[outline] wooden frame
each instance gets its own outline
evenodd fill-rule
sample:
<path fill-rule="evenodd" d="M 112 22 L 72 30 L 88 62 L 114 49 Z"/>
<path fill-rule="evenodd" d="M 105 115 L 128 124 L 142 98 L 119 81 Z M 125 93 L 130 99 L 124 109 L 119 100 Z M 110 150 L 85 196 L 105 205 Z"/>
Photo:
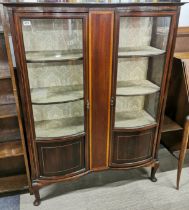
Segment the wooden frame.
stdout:
<path fill-rule="evenodd" d="M 34 124 L 32 111 L 31 104 L 31 100 L 29 88 L 29 84 L 27 72 L 27 68 L 25 63 L 25 59 L 23 42 L 21 34 L 21 30 L 20 19 L 23 18 L 38 18 L 38 19 L 42 18 L 42 19 L 46 18 L 57 19 L 78 18 L 83 20 L 83 39 L 84 61 L 84 77 L 85 77 L 84 81 L 89 81 L 88 80 L 88 74 L 86 70 L 88 64 L 87 63 L 87 53 L 86 55 L 87 49 L 86 41 L 87 33 L 87 15 L 83 13 L 79 14 L 69 13 L 61 14 L 60 12 L 58 16 L 57 13 L 40 14 L 28 13 L 21 14 L 16 12 L 15 14 L 14 12 L 15 21 L 15 25 L 18 27 L 14 29 L 19 33 L 20 33 L 20 39 L 18 40 L 18 44 L 17 48 L 21 57 L 18 64 L 20 77 L 19 79 L 21 84 L 21 93 L 23 94 L 22 99 L 25 98 L 22 101 L 25 118 L 27 137 L 30 147 L 31 147 L 29 151 L 30 153 L 30 159 L 33 160 L 32 163 L 32 172 L 36 172 L 32 174 L 32 179 L 37 179 L 40 177 L 38 161 L 38 157 L 36 148 L 36 144 L 37 142 L 42 143 L 43 141 L 38 140 L 36 143 L 36 140 L 34 128 Z M 86 142 L 85 146 L 86 156 L 86 168 L 88 168 L 88 132 L 88 110 L 86 104 L 87 104 L 88 96 L 88 86 L 87 82 L 85 84 L 84 82 L 85 90 L 85 99 L 84 97 L 85 105 L 85 118 Z M 59 138 L 54 138 L 54 140 L 61 139 L 64 141 L 66 141 L 70 139 L 74 139 L 74 137 L 69 136 L 71 137 Z"/>
<path fill-rule="evenodd" d="M 6 140 L 6 135 L 8 135 L 8 140 L 10 136 L 10 142 L 6 141 L 2 143 L 1 152 L 1 158 L 6 168 L 6 164 L 13 168 L 17 172 L 11 175 L 10 173 L 8 177 L 1 177 L 0 181 L 1 185 L 0 190 L 1 193 L 7 193 L 12 191 L 29 190 L 32 194 L 31 185 L 30 172 L 27 154 L 24 134 L 22 120 L 21 116 L 19 99 L 16 82 L 15 76 L 15 72 L 11 55 L 9 35 L 9 25 L 6 19 L 6 14 L 4 14 L 2 4 L 0 9 L 1 15 L 3 28 L 1 32 L 3 34 L 5 43 L 7 58 L 7 66 L 6 66 L 8 73 L 4 75 L 4 79 L 11 80 L 8 89 L 10 88 L 12 96 L 8 98 L 8 102 L 12 103 L 7 105 L 4 110 L 0 110 L 4 113 L 4 117 L 8 119 L 7 122 L 7 126 L 10 124 L 12 127 L 16 122 L 17 128 L 16 130 L 9 130 L 7 129 L 8 133 L 2 133 L 5 135 L 4 138 Z M 19 169 L 20 174 L 17 175 Z M 7 90 L 1 90 L 6 91 Z M 8 122 L 9 119 L 9 123 Z"/>
<path fill-rule="evenodd" d="M 152 171 L 154 170 L 153 169 L 158 167 L 159 163 L 157 159 L 157 150 L 159 130 L 160 122 L 161 118 L 163 115 L 162 110 L 165 102 L 164 99 L 165 95 L 163 94 L 166 92 L 167 86 L 166 84 L 167 80 L 167 75 L 170 74 L 169 62 L 170 58 L 171 48 L 173 38 L 175 35 L 175 31 L 174 27 L 176 23 L 177 19 L 176 13 L 172 12 L 157 12 L 159 13 L 153 12 L 127 12 L 119 11 L 120 10 L 116 11 L 115 20 L 115 36 L 116 38 L 114 46 L 114 62 L 113 66 L 114 66 L 113 70 L 112 93 L 111 97 L 112 99 L 111 120 L 111 146 L 113 143 L 113 133 L 118 132 L 125 132 L 127 133 L 139 131 L 143 131 L 156 127 L 153 141 L 153 145 L 151 158 L 145 160 L 141 162 L 140 160 L 138 163 L 132 163 L 132 165 L 139 165 L 143 163 L 152 165 Z M 118 53 L 119 33 L 119 23 L 120 17 L 171 17 L 170 29 L 168 39 L 167 41 L 166 54 L 164 67 L 163 74 L 164 75 L 162 79 L 160 93 L 159 103 L 157 115 L 157 125 L 146 126 L 142 128 L 124 129 L 114 128 L 115 116 L 116 92 L 117 70 Z M 115 164 L 113 164 L 111 158 L 109 163 L 111 167 L 121 167 L 121 165 L 119 166 Z M 152 176 L 151 179 L 156 182 L 156 178 Z M 110 147 L 110 151 L 112 150 Z M 109 156 L 112 157 L 112 155 Z M 154 173 L 151 174 L 154 175 Z"/>

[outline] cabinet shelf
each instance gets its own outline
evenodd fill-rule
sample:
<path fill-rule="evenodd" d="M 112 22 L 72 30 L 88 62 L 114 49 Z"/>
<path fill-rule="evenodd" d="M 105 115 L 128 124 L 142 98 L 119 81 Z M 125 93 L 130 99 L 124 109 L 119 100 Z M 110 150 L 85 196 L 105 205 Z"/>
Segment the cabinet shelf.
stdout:
<path fill-rule="evenodd" d="M 167 116 L 165 116 L 164 119 L 162 130 L 163 133 L 171 131 L 176 131 L 184 129 L 183 128 Z"/>
<path fill-rule="evenodd" d="M 28 184 L 27 175 L 25 174 L 20 174 L 22 175 L 18 175 L 5 177 L 0 178 L 0 193 L 5 193 L 17 191 L 24 190 L 28 189 Z"/>
<path fill-rule="evenodd" d="M 36 137 L 39 138 L 43 138 L 48 137 L 46 138 L 55 137 L 59 137 L 72 135 L 76 135 L 84 132 L 84 122 L 83 124 L 84 117 L 74 117 L 72 118 L 68 118 L 52 120 L 48 120 L 35 122 L 36 133 Z"/>
<path fill-rule="evenodd" d="M 23 152 L 20 140 L 18 141 L 13 142 L 9 143 L 11 142 L 7 143 L 1 143 L 0 146 L 0 159 L 13 157 L 22 156 L 23 154 Z"/>
<path fill-rule="evenodd" d="M 40 51 L 26 52 L 26 61 L 29 63 L 48 62 L 53 62 L 64 61 L 62 62 L 68 61 L 81 60 L 83 59 L 83 55 L 82 52 L 77 50 L 77 51 L 66 52 L 62 51 Z"/>
<path fill-rule="evenodd" d="M 15 103 L 15 99 L 13 93 L 7 93 L 9 94 L 0 95 L 0 105 L 13 104 Z"/>
<path fill-rule="evenodd" d="M 10 73 L 8 69 L 0 69 L 0 79 L 5 79 L 10 78 Z"/>
<path fill-rule="evenodd" d="M 32 103 L 35 104 L 46 104 L 61 103 L 70 102 L 79 100 L 83 99 L 83 94 L 82 85 L 77 85 L 73 86 L 59 86 L 55 87 L 39 88 L 35 88 L 31 89 L 31 93 Z"/>
<path fill-rule="evenodd" d="M 159 91 L 160 89 L 160 87 L 151 82 L 147 80 L 131 80 L 127 81 L 118 81 L 117 88 L 117 92 L 115 93 L 119 96 L 127 96 L 142 95 L 151 94 Z"/>
<path fill-rule="evenodd" d="M 140 127 L 148 125 L 156 124 L 155 119 L 149 114 L 144 110 L 140 110 L 142 111 L 124 112 L 120 112 L 116 113 L 115 122 L 115 127 L 118 128 L 124 127 L 125 128 L 133 128 Z"/>
<path fill-rule="evenodd" d="M 143 56 L 141 57 L 154 56 L 164 54 L 165 52 L 164 50 L 160 50 L 160 49 L 149 46 L 144 46 L 140 47 L 131 47 L 119 48 L 118 56 L 119 58 L 132 57 L 136 57 Z"/>
<path fill-rule="evenodd" d="M 6 118 L 13 117 L 17 116 L 16 108 L 16 104 L 8 104 L 4 105 L 0 105 L 0 119 Z"/>
<path fill-rule="evenodd" d="M 7 129 L 7 130 L 5 129 L 1 131 L 0 129 L 0 142 L 11 141 L 19 140 L 21 137 L 20 138 L 20 133 L 19 128 L 16 128 L 12 129 Z"/>

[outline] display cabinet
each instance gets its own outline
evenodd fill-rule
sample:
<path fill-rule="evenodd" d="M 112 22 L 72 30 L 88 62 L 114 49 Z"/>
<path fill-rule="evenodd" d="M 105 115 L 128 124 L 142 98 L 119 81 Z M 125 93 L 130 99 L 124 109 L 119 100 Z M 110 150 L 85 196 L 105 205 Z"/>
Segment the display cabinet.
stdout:
<path fill-rule="evenodd" d="M 53 183 L 77 178 L 89 172 L 110 169 L 127 169 L 148 166 L 152 167 L 151 181 L 156 181 L 155 175 L 158 165 L 157 155 L 169 77 L 171 69 L 171 64 L 180 5 L 177 1 L 156 2 L 146 1 L 136 1 L 111 1 L 93 2 L 83 1 L 79 2 L 65 1 L 41 2 L 4 2 L 4 8 L 8 24 L 12 33 L 17 65 L 18 81 L 23 111 L 27 145 L 30 160 L 31 170 L 32 188 L 36 198 L 34 204 L 39 206 L 40 200 L 39 189 L 44 186 Z"/>

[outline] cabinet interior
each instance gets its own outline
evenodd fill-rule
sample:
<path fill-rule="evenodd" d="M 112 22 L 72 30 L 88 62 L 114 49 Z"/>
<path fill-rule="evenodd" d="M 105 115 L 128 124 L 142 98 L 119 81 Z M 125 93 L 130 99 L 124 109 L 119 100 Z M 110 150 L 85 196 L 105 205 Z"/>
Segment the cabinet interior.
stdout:
<path fill-rule="evenodd" d="M 117 68 L 116 97 L 115 120 L 115 127 L 129 128 L 140 127 L 156 123 L 157 111 L 159 100 L 159 94 L 161 87 L 161 83 L 165 61 L 167 41 L 170 23 L 170 17 L 120 17 L 119 42 Z"/>
<path fill-rule="evenodd" d="M 84 132 L 84 84 L 83 79 L 84 75 L 83 64 L 83 26 L 82 19 L 74 19 L 71 18 L 67 19 L 37 19 L 23 20 L 22 25 L 24 44 L 26 55 L 26 59 L 27 65 L 32 106 L 34 118 L 35 132 L 37 138 L 57 137 L 75 135 Z"/>

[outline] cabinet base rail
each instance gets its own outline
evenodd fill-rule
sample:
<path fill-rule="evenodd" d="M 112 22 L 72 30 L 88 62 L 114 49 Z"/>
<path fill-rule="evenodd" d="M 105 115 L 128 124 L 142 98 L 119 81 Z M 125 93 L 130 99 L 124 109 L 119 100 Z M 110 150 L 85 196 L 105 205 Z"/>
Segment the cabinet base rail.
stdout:
<path fill-rule="evenodd" d="M 32 186 L 33 193 L 35 197 L 35 199 L 33 203 L 34 206 L 39 206 L 41 202 L 40 193 L 39 194 L 40 189 L 51 184 L 56 184 L 54 183 L 62 182 L 79 179 L 81 177 L 90 173 L 98 172 L 108 170 L 127 170 L 135 168 L 147 167 L 151 167 L 151 174 L 149 178 L 152 182 L 156 182 L 157 180 L 157 178 L 155 176 L 156 173 L 158 168 L 159 168 L 159 161 L 157 160 L 151 160 L 153 161 L 143 164 L 142 166 L 140 165 L 134 167 L 122 168 L 113 168 L 107 167 L 109 168 L 98 169 L 87 171 L 86 171 L 83 173 L 71 176 L 67 176 L 62 178 L 61 177 L 56 179 L 54 178 L 44 178 L 33 181 Z"/>

